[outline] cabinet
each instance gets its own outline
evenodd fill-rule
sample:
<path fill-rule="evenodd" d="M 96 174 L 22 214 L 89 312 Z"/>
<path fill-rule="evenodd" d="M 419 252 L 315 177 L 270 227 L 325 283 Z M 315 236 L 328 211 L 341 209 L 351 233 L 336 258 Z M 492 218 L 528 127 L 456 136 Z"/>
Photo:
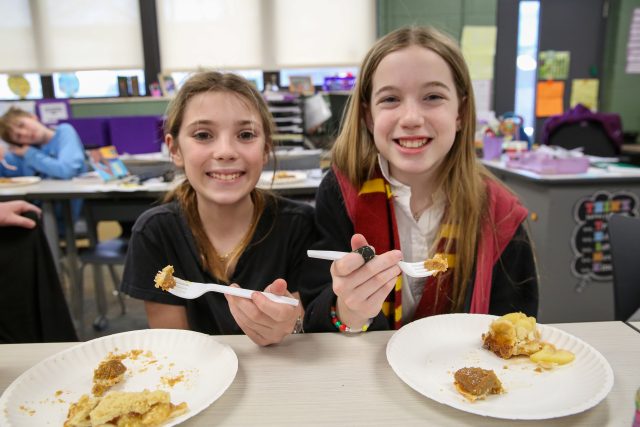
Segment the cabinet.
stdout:
<path fill-rule="evenodd" d="M 304 98 L 300 96 L 287 93 L 271 93 L 265 95 L 265 99 L 272 114 L 274 122 L 276 128 L 273 137 L 275 144 L 281 146 L 304 146 Z"/>

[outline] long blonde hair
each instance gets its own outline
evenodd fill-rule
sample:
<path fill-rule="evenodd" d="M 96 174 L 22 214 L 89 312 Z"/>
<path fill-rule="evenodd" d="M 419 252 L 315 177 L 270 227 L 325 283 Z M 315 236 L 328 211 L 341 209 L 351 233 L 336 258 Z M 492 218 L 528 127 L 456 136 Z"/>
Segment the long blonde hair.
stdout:
<path fill-rule="evenodd" d="M 179 147 L 179 134 L 188 102 L 196 95 L 208 92 L 223 92 L 234 94 L 250 108 L 255 109 L 259 114 L 262 124 L 262 130 L 265 137 L 265 153 L 269 155 L 273 154 L 274 143 L 272 138 L 274 127 L 271 114 L 263 98 L 253 85 L 243 78 L 235 74 L 210 71 L 198 73 L 192 76 L 185 82 L 167 108 L 164 130 L 164 134 L 170 134 L 175 142 L 175 148 Z M 173 191 L 166 196 L 164 201 L 177 200 L 186 217 L 189 226 L 194 236 L 198 250 L 202 257 L 202 266 L 211 272 L 215 278 L 225 282 L 229 282 L 228 266 L 233 264 L 245 250 L 256 230 L 257 224 L 265 205 L 265 200 L 270 194 L 256 188 L 251 191 L 251 196 L 254 206 L 253 220 L 250 228 L 239 246 L 224 261 L 218 254 L 206 234 L 198 212 L 196 193 L 189 181 L 185 180 Z"/>
<path fill-rule="evenodd" d="M 454 40 L 433 28 L 423 27 L 404 27 L 388 34 L 377 41 L 364 58 L 357 81 L 344 116 L 344 125 L 333 147 L 332 160 L 336 167 L 343 172 L 355 187 L 359 188 L 375 171 L 378 153 L 371 133 L 366 126 L 366 109 L 371 103 L 373 76 L 381 60 L 391 53 L 412 46 L 419 46 L 437 53 L 448 65 L 452 73 L 459 102 L 459 115 L 461 127 L 457 133 L 452 147 L 440 167 L 436 185 L 442 188 L 447 197 L 447 220 L 458 227 L 458 240 L 447 240 L 446 249 L 450 250 L 455 243 L 456 265 L 453 276 L 452 311 L 459 311 L 463 309 L 468 283 L 472 275 L 482 218 L 486 208 L 484 177 L 490 176 L 487 170 L 477 162 L 474 144 L 476 117 L 474 96 L 468 69 L 459 48 Z"/>

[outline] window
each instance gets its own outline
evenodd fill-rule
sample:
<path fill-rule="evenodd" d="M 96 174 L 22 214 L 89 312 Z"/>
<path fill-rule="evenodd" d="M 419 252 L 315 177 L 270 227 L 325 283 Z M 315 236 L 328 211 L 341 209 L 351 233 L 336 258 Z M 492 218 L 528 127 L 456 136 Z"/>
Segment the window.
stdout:
<path fill-rule="evenodd" d="M 204 68 L 261 68 L 263 53 L 261 39 L 263 31 L 261 14 L 263 1 L 257 0 L 157 0 L 157 10 L 160 53 L 163 71 L 183 71 Z"/>
<path fill-rule="evenodd" d="M 532 139 L 535 127 L 535 95 L 538 43 L 539 15 L 540 4 L 539 1 L 521 1 L 519 7 L 518 37 L 517 50 L 515 102 L 515 110 L 516 114 L 523 118 L 523 124 L 525 133 Z"/>
<path fill-rule="evenodd" d="M 92 2 L 81 0 L 0 0 L 0 39 L 7 42 L 0 43 L 0 58 L 2 58 L 2 71 L 31 71 L 43 73 L 92 69 L 126 69 L 143 67 L 142 39 L 138 4 L 138 0 L 116 0 Z"/>
<path fill-rule="evenodd" d="M 355 65 L 359 63 L 375 40 L 375 2 L 368 0 L 325 0 L 321 1 L 309 0 L 274 0 L 272 39 L 265 37 L 273 46 L 274 68 L 343 65 Z M 334 28 L 349 28 L 347 32 L 334 30 Z M 345 32 L 348 36 L 344 37 Z"/>
<path fill-rule="evenodd" d="M 140 69 L 133 70 L 104 70 L 80 71 L 73 73 L 53 73 L 54 93 L 56 98 L 69 98 L 106 97 L 118 97 L 120 93 L 118 77 L 122 77 L 127 78 L 127 87 L 130 94 L 133 95 L 133 90 L 132 86 L 136 81 L 130 77 L 136 77 L 138 84 L 138 91 L 139 95 L 146 95 L 144 71 Z"/>
<path fill-rule="evenodd" d="M 28 82 L 29 92 L 24 99 L 38 99 L 42 98 L 42 86 L 39 74 L 31 73 L 18 75 L 23 77 Z M 7 100 L 17 100 L 22 98 L 14 92 L 10 86 L 10 79 L 11 75 L 7 74 L 0 74 L 0 99 Z"/>
<path fill-rule="evenodd" d="M 158 0 L 158 28 L 163 71 L 184 71 L 204 68 L 225 69 L 252 69 L 274 70 L 289 67 L 302 68 L 332 66 L 355 66 L 359 63 L 375 39 L 375 2 L 368 0 L 275 0 L 271 1 L 249 0 Z M 349 28 L 349 37 L 341 37 L 342 32 L 331 30 L 335 28 Z"/>

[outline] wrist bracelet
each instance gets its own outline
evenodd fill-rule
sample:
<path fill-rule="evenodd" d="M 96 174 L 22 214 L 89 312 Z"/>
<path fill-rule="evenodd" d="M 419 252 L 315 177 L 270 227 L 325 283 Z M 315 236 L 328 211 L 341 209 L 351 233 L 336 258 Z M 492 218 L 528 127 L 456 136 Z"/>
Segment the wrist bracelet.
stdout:
<path fill-rule="evenodd" d="M 353 329 L 348 326 L 339 320 L 338 316 L 337 318 L 336 307 L 332 305 L 330 314 L 333 325 L 341 332 L 351 333 L 355 333 L 366 332 L 371 324 L 373 319 L 369 319 L 361 329 Z"/>
<path fill-rule="evenodd" d="M 303 320 L 301 316 L 298 316 L 292 332 L 292 334 L 297 334 L 304 333 L 303 324 Z"/>

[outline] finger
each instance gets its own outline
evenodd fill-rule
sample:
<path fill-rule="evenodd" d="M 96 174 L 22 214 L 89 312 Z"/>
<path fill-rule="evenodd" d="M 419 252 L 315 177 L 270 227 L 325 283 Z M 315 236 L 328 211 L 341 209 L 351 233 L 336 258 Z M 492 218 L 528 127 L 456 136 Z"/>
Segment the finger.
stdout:
<path fill-rule="evenodd" d="M 232 302 L 236 311 L 242 314 L 245 319 L 250 323 L 252 328 L 255 329 L 261 328 L 262 331 L 271 327 L 273 320 L 261 311 L 256 305 L 252 299 L 247 299 L 247 298 L 225 295 L 230 303 L 230 308 Z M 257 294 L 265 299 L 267 298 L 258 293 L 253 293 L 252 298 Z M 232 284 L 233 287 L 239 287 L 238 285 Z"/>
<path fill-rule="evenodd" d="M 276 279 L 275 281 L 265 288 L 264 292 L 268 292 L 276 295 L 285 296 L 292 296 L 288 293 L 286 280 L 282 279 Z"/>
<path fill-rule="evenodd" d="M 250 317 L 243 308 L 242 304 L 249 300 L 245 298 L 225 294 L 225 298 L 228 300 L 230 310 L 234 318 L 239 325 L 241 321 L 243 330 L 246 328 L 256 331 L 258 326 Z"/>
<path fill-rule="evenodd" d="M 340 259 L 333 262 L 330 268 L 331 274 L 334 276 L 347 276 L 351 274 L 357 270 L 365 264 L 363 257 L 357 253 L 349 253 Z"/>
<path fill-rule="evenodd" d="M 25 228 L 32 229 L 36 226 L 36 222 L 26 217 L 19 215 L 14 215 L 16 214 L 12 215 L 8 218 L 8 223 L 20 227 Z"/>
<path fill-rule="evenodd" d="M 364 283 L 386 270 L 391 270 L 390 274 L 394 274 L 396 276 L 400 274 L 400 270 L 397 264 L 402 258 L 401 251 L 393 250 L 376 257 L 365 264 L 361 256 L 360 258 L 361 262 L 360 267 L 352 271 L 349 278 L 354 287 Z M 385 277 L 385 281 L 389 279 L 389 277 Z M 348 257 L 346 255 L 343 259 Z"/>
<path fill-rule="evenodd" d="M 25 201 L 17 201 L 18 205 L 18 212 L 21 213 L 27 212 L 31 211 L 37 213 L 39 216 L 41 213 L 41 209 L 38 207 L 32 204 Z"/>
<path fill-rule="evenodd" d="M 345 301 L 349 306 L 355 305 L 360 301 L 365 301 L 371 299 L 373 295 L 383 289 L 387 288 L 389 282 L 394 283 L 399 273 L 399 267 L 393 266 L 381 271 L 377 274 L 358 286 L 355 287 L 348 295 L 344 295 Z M 389 293 L 385 292 L 385 297 Z"/>
<path fill-rule="evenodd" d="M 34 212 L 39 216 L 40 216 L 42 212 L 41 208 L 30 203 L 25 202 L 26 206 L 26 207 L 25 211 L 29 211 Z"/>
<path fill-rule="evenodd" d="M 364 246 L 368 245 L 368 243 L 365 237 L 361 234 L 354 234 L 351 238 L 351 248 L 354 249 Z"/>
<path fill-rule="evenodd" d="M 254 329 L 248 324 L 247 324 L 243 318 L 232 311 L 232 315 L 238 324 L 241 329 L 251 340 L 257 344 L 262 346 L 267 345 L 270 343 L 267 338 Z"/>

